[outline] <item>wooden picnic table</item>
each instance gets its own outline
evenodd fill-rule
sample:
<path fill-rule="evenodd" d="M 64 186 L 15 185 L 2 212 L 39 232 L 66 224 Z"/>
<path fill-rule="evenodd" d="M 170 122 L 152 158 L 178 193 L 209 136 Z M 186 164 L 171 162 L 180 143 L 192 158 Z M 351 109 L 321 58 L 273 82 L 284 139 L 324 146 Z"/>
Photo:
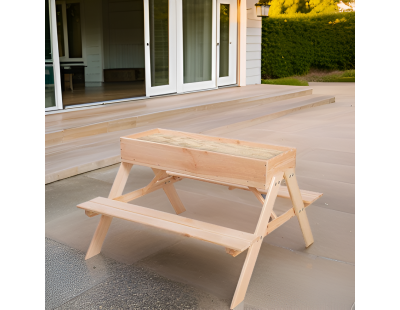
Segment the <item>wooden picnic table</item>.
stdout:
<path fill-rule="evenodd" d="M 113 217 L 152 226 L 223 246 L 228 254 L 234 257 L 247 250 L 247 254 L 231 305 L 232 310 L 244 300 L 247 289 L 256 261 L 264 237 L 293 217 L 297 216 L 307 248 L 314 242 L 305 208 L 323 194 L 299 190 L 295 172 L 296 148 L 271 145 L 162 129 L 155 129 L 143 132 L 121 137 L 121 164 L 108 198 L 99 197 L 78 205 L 89 217 L 101 214 L 101 218 L 86 255 L 86 260 L 99 254 Z M 230 190 L 239 189 L 250 191 L 254 194 L 263 206 L 254 234 L 179 216 L 185 209 L 173 184 L 186 178 L 227 186 Z M 176 213 L 172 214 L 127 203 L 158 189 L 163 189 Z M 140 189 L 122 195 L 128 176 L 133 165 L 147 166 L 153 170 L 155 176 L 148 185 Z M 278 217 L 274 212 L 273 207 L 277 196 L 291 199 L 293 207 Z M 283 178 L 287 186 L 282 185 Z"/>

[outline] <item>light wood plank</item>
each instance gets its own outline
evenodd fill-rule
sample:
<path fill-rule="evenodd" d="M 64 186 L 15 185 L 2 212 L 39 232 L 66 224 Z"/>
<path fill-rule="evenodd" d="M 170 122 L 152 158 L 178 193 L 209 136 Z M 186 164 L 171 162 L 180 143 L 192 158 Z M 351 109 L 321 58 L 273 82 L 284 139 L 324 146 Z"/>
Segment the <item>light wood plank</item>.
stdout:
<path fill-rule="evenodd" d="M 254 239 L 252 234 L 208 223 L 203 222 L 169 213 L 147 208 L 132 204 L 125 203 L 116 201 L 101 197 L 94 198 L 90 202 L 101 204 L 115 208 L 124 210 L 148 216 L 157 218 L 187 226 L 193 227 L 204 230 L 209 230 L 213 232 L 222 234 L 226 233 L 230 236 L 247 240 L 249 241 Z"/>
<path fill-rule="evenodd" d="M 223 182 L 216 180 L 198 177 L 186 174 L 178 173 L 170 171 L 167 171 L 167 174 L 170 175 L 179 177 L 192 179 L 206 182 L 226 186 L 228 186 L 229 190 L 240 189 L 250 191 L 249 187 L 245 186 L 236 185 L 231 183 Z M 300 190 L 303 202 L 308 205 L 314 202 L 321 197 L 324 193 L 312 192 L 313 191 Z M 290 199 L 290 195 L 288 190 L 286 186 L 281 186 L 278 193 L 278 197 Z M 257 188 L 257 191 L 262 194 L 266 194 L 267 190 Z"/>
<path fill-rule="evenodd" d="M 266 161 L 251 158 L 239 157 L 230 155 L 180 147 L 133 139 L 126 139 L 121 137 L 121 157 L 122 161 L 164 170 L 190 174 L 231 183 L 261 188 L 265 188 L 266 172 Z"/>
<path fill-rule="evenodd" d="M 293 208 L 298 219 L 303 235 L 305 242 L 306 247 L 310 246 L 314 241 L 309 222 L 306 214 L 305 207 L 301 195 L 298 185 L 297 180 L 294 169 L 289 169 L 285 171 L 284 176 L 293 205 Z"/>
<path fill-rule="evenodd" d="M 177 182 L 182 180 L 181 178 L 172 176 L 164 179 L 160 180 L 151 187 L 149 188 L 144 187 L 140 189 L 133 191 L 123 195 L 116 198 L 114 198 L 114 200 L 124 202 L 129 202 L 134 200 L 145 195 L 162 188 L 168 184 L 173 184 Z"/>
<path fill-rule="evenodd" d="M 100 253 L 102 246 L 110 225 L 113 218 L 102 214 L 94 235 L 91 241 L 89 248 L 85 257 L 85 261 L 86 260 Z M 121 163 L 120 167 L 117 174 L 110 192 L 109 197 L 111 199 L 121 195 L 123 191 L 125 186 L 131 169 L 133 165 L 128 163 Z M 92 213 L 97 213 L 92 210 Z"/>
<path fill-rule="evenodd" d="M 138 206 L 107 199 L 99 197 L 93 200 L 78 205 L 79 208 L 95 212 L 112 217 L 115 217 L 155 227 L 181 234 L 187 236 L 213 243 L 239 251 L 243 251 L 249 247 L 254 241 L 255 237 L 250 234 L 211 224 L 190 219 L 186 219 L 176 215 L 167 213 Z"/>
<path fill-rule="evenodd" d="M 112 188 L 109 194 L 108 198 L 113 199 L 121 195 L 124 189 L 130 172 L 133 165 L 133 164 L 121 162 L 121 164 L 116 177 L 112 186 Z"/>
<path fill-rule="evenodd" d="M 186 211 L 186 210 L 178 195 L 174 186 L 171 182 L 162 187 L 167 196 L 177 215 L 178 214 L 179 214 Z M 155 168 L 151 168 L 155 174 L 158 174 L 161 170 Z M 163 171 L 163 177 L 168 177 L 169 175 L 165 172 L 167 171 Z"/>
<path fill-rule="evenodd" d="M 172 133 L 157 133 L 137 138 L 140 140 L 181 147 L 215 152 L 218 153 L 257 159 L 264 160 L 268 160 L 284 152 L 282 150 L 270 149 L 258 147 L 252 147 L 244 145 L 230 143 L 210 141 L 210 140 L 187 137 L 182 137 Z"/>
<path fill-rule="evenodd" d="M 226 251 L 226 253 L 234 257 L 235 257 L 241 253 L 243 252 L 227 248 L 225 249 Z"/>
<path fill-rule="evenodd" d="M 177 192 L 173 184 L 171 182 L 163 187 L 163 189 L 167 196 L 176 213 L 176 214 L 180 214 L 186 211 L 186 210 L 182 202 L 179 197 Z"/>
<path fill-rule="evenodd" d="M 293 217 L 295 216 L 295 212 L 293 208 L 291 208 L 283 214 L 272 221 L 268 223 L 267 232 L 266 230 L 265 236 L 269 234 L 289 220 Z M 305 204 L 305 208 L 306 208 L 311 204 Z"/>
<path fill-rule="evenodd" d="M 249 187 L 249 189 L 256 197 L 261 203 L 262 204 L 264 205 L 264 199 L 260 193 L 257 189 L 253 187 Z M 272 219 L 276 219 L 277 217 L 273 210 L 271 213 L 271 217 Z"/>
<path fill-rule="evenodd" d="M 209 135 L 172 130 L 158 128 L 150 131 L 146 131 L 123 137 L 124 138 L 136 139 L 141 137 L 155 133 L 172 134 L 182 137 L 187 137 L 191 138 L 225 143 L 252 147 L 270 149 L 274 149 L 284 151 L 290 150 L 293 148 L 283 146 L 264 144 L 266 143 L 260 143 L 248 141 L 233 139 L 214 136 Z"/>
<path fill-rule="evenodd" d="M 266 230 L 268 223 L 277 195 L 283 175 L 283 171 L 273 176 L 269 185 L 270 190 L 268 191 L 263 207 L 254 235 L 257 237 L 257 241 L 249 248 L 236 289 L 232 301 L 231 305 L 231 309 L 233 309 L 244 300 L 244 299 L 250 280 L 258 255 L 260 249 L 262 244 L 262 239 Z"/>

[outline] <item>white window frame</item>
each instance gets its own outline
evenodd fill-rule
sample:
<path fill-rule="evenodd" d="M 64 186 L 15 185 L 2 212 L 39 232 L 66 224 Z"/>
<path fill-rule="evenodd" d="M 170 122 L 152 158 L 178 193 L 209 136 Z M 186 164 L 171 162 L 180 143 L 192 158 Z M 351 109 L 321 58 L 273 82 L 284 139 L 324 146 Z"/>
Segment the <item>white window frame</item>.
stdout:
<path fill-rule="evenodd" d="M 145 71 L 146 93 L 146 97 L 176 93 L 177 91 L 177 71 L 176 38 L 176 0 L 169 0 L 168 3 L 169 9 L 168 13 L 169 33 L 169 40 L 168 44 L 169 48 L 169 84 L 160 86 L 151 86 L 151 69 L 150 46 L 153 42 L 150 42 L 150 29 L 149 6 L 149 0 L 144 0 L 144 26 L 145 34 L 144 38 L 145 56 Z"/>
<path fill-rule="evenodd" d="M 52 107 L 45 108 L 45 112 L 54 110 L 63 109 L 61 88 L 60 67 L 59 55 L 58 48 L 57 30 L 56 19 L 56 15 L 55 0 L 49 0 L 49 6 L 50 10 L 49 14 L 51 41 L 51 45 L 52 61 L 54 77 L 54 83 L 55 97 L 56 105 Z M 50 60 L 44 62 L 50 64 Z"/>
<path fill-rule="evenodd" d="M 237 1 L 233 0 L 217 0 L 217 61 L 216 65 L 217 81 L 218 86 L 222 86 L 233 85 L 237 83 L 237 67 L 238 59 L 237 61 L 238 39 L 238 22 Z M 220 4 L 229 4 L 230 9 L 229 16 L 229 37 L 230 41 L 229 50 L 229 75 L 225 77 L 219 77 L 220 63 Z"/>
<path fill-rule="evenodd" d="M 86 44 L 84 26 L 84 5 L 82 0 L 57 0 L 55 4 L 58 5 L 62 5 L 63 22 L 64 42 L 65 55 L 63 57 L 59 57 L 61 62 L 81 62 L 85 63 L 86 48 Z M 79 3 L 80 5 L 81 32 L 82 46 L 82 58 L 69 58 L 68 37 L 67 19 L 66 12 L 66 4 L 70 3 Z"/>

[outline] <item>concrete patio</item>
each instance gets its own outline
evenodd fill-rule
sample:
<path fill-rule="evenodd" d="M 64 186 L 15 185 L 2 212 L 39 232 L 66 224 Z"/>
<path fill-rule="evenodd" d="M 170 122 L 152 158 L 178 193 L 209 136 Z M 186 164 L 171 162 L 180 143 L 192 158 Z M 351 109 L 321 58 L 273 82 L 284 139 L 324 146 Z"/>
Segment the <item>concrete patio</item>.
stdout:
<path fill-rule="evenodd" d="M 119 165 L 112 165 L 54 182 L 46 185 L 46 309 L 228 309 L 246 254 L 242 253 L 235 258 L 229 255 L 219 246 L 118 219 L 113 220 L 100 255 L 85 261 L 84 256 L 100 217 L 89 218 L 75 205 L 98 196 L 107 197 Z M 298 222 L 293 219 L 266 237 L 258 258 L 243 305 L 243 309 L 351 309 L 354 303 L 355 287 L 355 83 L 309 83 L 314 95 L 334 95 L 336 102 L 294 112 L 262 123 L 233 130 L 210 129 L 205 134 L 278 145 L 297 147 L 297 172 L 300 189 L 325 193 L 323 197 L 306 209 L 316 242 L 306 250 Z M 230 191 L 225 187 L 186 179 L 175 186 L 187 210 L 183 216 L 253 233 L 261 208 L 259 202 L 250 192 L 237 190 Z M 135 204 L 167 212 L 174 212 L 163 192 L 157 191 L 136 200 Z M 150 168 L 134 166 L 125 190 L 131 191 L 147 184 L 154 175 Z M 274 210 L 279 215 L 289 208 L 289 201 L 278 197 Z M 175 130 L 187 130 L 189 125 L 183 121 L 181 127 L 175 123 Z M 190 126 L 196 126 L 196 119 L 192 118 Z"/>

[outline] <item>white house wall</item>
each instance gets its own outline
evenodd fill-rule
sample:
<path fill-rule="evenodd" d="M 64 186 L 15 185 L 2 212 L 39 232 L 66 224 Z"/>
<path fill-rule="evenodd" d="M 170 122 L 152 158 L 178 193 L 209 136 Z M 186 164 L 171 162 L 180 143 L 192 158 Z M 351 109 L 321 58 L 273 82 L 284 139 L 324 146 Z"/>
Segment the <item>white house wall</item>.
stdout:
<path fill-rule="evenodd" d="M 261 51 L 262 29 L 262 22 L 261 17 L 256 16 L 255 8 L 255 4 L 258 3 L 258 0 L 247 0 L 247 23 L 246 46 L 246 85 L 261 84 Z"/>
<path fill-rule="evenodd" d="M 103 81 L 103 75 L 102 30 L 102 6 L 100 1 L 96 0 L 83 0 L 84 18 L 84 31 L 85 57 L 87 67 L 85 69 L 85 78 L 86 86 L 94 85 L 98 85 L 98 83 Z"/>

